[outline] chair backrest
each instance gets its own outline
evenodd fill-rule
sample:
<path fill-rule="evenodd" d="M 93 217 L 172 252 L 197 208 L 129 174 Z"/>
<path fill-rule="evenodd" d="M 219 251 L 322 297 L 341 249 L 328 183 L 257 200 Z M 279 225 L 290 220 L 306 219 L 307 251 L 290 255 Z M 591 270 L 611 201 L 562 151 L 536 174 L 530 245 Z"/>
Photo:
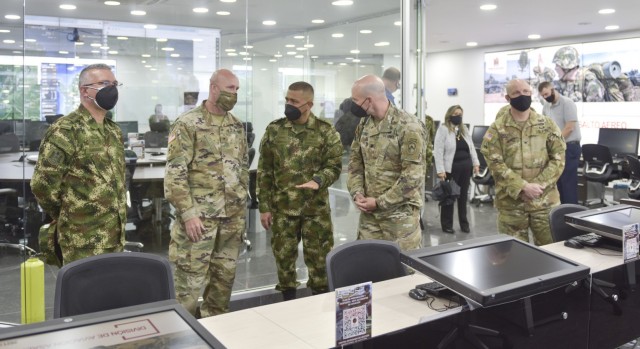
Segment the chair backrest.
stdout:
<path fill-rule="evenodd" d="M 480 149 L 476 148 L 475 150 L 479 161 L 479 173 L 472 176 L 472 180 L 475 184 L 482 185 L 494 185 L 495 183 L 487 164 L 486 160 L 480 150 Z"/>
<path fill-rule="evenodd" d="M 333 291 L 337 288 L 356 284 L 369 281 L 375 282 L 382 281 L 406 275 L 406 271 L 400 260 L 400 250 L 397 244 L 393 242 L 381 240 L 357 240 L 336 247 L 327 255 L 326 262 L 329 290 Z"/>
<path fill-rule="evenodd" d="M 608 181 L 612 179 L 613 167 L 613 159 L 610 151 L 608 147 L 600 144 L 584 144 L 582 147 L 582 155 L 585 163 L 584 174 L 587 180 L 602 182 Z"/>
<path fill-rule="evenodd" d="M 630 198 L 635 199 L 640 199 L 640 161 L 638 158 L 631 156 L 625 156 L 628 163 L 628 170 L 631 181 L 629 185 L 628 194 Z"/>
<path fill-rule="evenodd" d="M 571 213 L 583 211 L 589 209 L 586 207 L 574 204 L 562 204 L 550 209 L 549 218 L 552 238 L 554 242 L 566 240 L 575 236 L 586 234 L 587 232 L 573 227 L 565 222 L 565 215 Z"/>
<path fill-rule="evenodd" d="M 171 267 L 166 258 L 146 253 L 128 252 L 122 252 L 94 256 L 72 262 L 62 267 L 57 275 L 54 304 L 54 318 L 70 316 L 142 304 L 175 298 L 175 292 Z"/>
<path fill-rule="evenodd" d="M 168 132 L 147 131 L 144 135 L 145 147 L 150 148 L 160 148 L 168 146 Z"/>
<path fill-rule="evenodd" d="M 4 134 L 0 134 L 0 153 L 5 153 L 18 152 L 20 149 L 20 141 L 17 135 L 12 133 L 6 133 Z"/>

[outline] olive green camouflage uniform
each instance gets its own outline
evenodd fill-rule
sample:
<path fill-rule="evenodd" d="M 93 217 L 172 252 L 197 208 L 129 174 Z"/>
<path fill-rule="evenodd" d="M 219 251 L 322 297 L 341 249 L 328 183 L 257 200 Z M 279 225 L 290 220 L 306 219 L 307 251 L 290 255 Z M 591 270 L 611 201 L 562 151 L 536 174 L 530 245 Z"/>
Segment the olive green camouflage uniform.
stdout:
<path fill-rule="evenodd" d="M 353 142 L 349 165 L 348 189 L 352 197 L 359 193 L 376 199 L 377 209 L 371 213 L 361 212 L 357 239 L 376 239 L 396 241 L 403 250 L 420 248 L 422 234 L 419 222 L 420 210 L 424 202 L 423 192 L 426 166 L 425 159 L 427 134 L 424 126 L 419 119 L 390 104 L 386 116 L 377 124 L 371 116 L 363 119 L 356 129 L 356 135 Z"/>
<path fill-rule="evenodd" d="M 223 115 L 213 115 L 206 110 L 203 104 L 181 115 L 176 121 L 170 133 L 165 178 L 165 197 L 176 209 L 176 220 L 172 227 L 169 254 L 170 260 L 176 264 L 175 278 L 176 298 L 190 313 L 195 314 L 200 288 L 206 284 L 200 309 L 201 316 L 205 317 L 227 312 L 236 270 L 236 262 L 241 246 L 241 236 L 245 228 L 246 200 L 248 191 L 248 166 L 247 141 L 242 123 L 230 113 Z M 200 218 L 205 228 L 202 240 L 193 243 L 185 233 L 185 221 L 196 217 Z"/>
<path fill-rule="evenodd" d="M 615 76 L 611 76 L 608 67 L 611 62 L 601 63 L 593 63 L 588 66 L 580 67 L 579 54 L 575 48 L 570 46 L 566 46 L 559 49 L 554 55 L 553 62 L 565 71 L 565 76 L 570 76 L 572 70 L 577 70 L 575 76 L 575 80 L 565 80 L 561 79 L 556 82 L 556 88 L 561 94 L 570 98 L 575 102 L 598 102 L 611 101 L 615 102 L 630 101 L 640 101 L 640 87 L 634 86 L 628 76 L 622 72 Z"/>
<path fill-rule="evenodd" d="M 63 263 L 67 264 L 79 259 L 103 253 L 122 251 L 124 244 L 124 235 L 126 220 L 126 197 L 124 148 L 120 129 L 115 122 L 105 118 L 103 124 L 98 124 L 85 107 L 81 106 L 49 127 L 40 146 L 38 159 L 31 182 L 31 188 L 43 210 L 57 222 L 58 242 L 62 251 Z"/>
<path fill-rule="evenodd" d="M 535 245 L 544 245 L 552 242 L 548 217 L 549 210 L 560 203 L 559 194 L 556 183 L 564 168 L 566 145 L 559 129 L 553 120 L 546 116 L 537 113 L 531 108 L 529 119 L 521 125 L 514 121 L 511 115 L 509 106 L 505 106 L 498 113 L 495 121 L 487 131 L 483 139 L 481 151 L 495 180 L 495 206 L 498 210 L 498 229 L 500 233 L 511 235 L 528 242 L 528 229 L 531 228 Z M 520 198 L 521 189 L 528 183 L 537 183 L 544 187 L 543 193 L 539 198 L 526 202 Z"/>
<path fill-rule="evenodd" d="M 430 172 L 433 159 L 434 142 L 436 130 L 433 118 L 429 115 L 425 115 L 424 125 L 426 130 L 426 133 L 428 137 L 426 140 L 426 147 L 425 156 L 426 172 L 428 177 Z"/>
<path fill-rule="evenodd" d="M 286 291 L 297 287 L 295 262 L 298 254 L 298 243 L 302 240 L 304 248 L 304 260 L 309 272 L 307 287 L 311 288 L 315 293 L 326 292 L 328 288 L 326 272 L 326 256 L 334 244 L 330 212 L 328 188 L 340 176 L 343 148 L 338 133 L 330 123 L 317 118 L 311 113 L 306 124 L 296 125 L 284 118 L 273 121 L 267 127 L 260 146 L 260 154 L 257 177 L 257 193 L 260 213 L 271 212 L 273 219 L 271 230 L 273 234 L 271 244 L 276 261 L 279 282 L 275 289 Z M 318 190 L 300 189 L 294 187 L 307 182 L 315 178 L 319 179 L 320 185 Z"/>

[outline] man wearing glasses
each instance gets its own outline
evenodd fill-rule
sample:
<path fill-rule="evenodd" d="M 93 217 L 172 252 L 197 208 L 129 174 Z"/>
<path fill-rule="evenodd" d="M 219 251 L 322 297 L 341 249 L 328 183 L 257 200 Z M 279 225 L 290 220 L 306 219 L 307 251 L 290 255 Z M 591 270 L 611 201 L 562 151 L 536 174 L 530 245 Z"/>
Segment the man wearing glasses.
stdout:
<path fill-rule="evenodd" d="M 106 112 L 115 107 L 118 97 L 118 83 L 110 67 L 104 64 L 92 64 L 82 70 L 79 77 L 79 89 L 81 104 L 76 110 L 61 118 L 48 129 L 40 146 L 38 160 L 31 183 L 32 190 L 42 208 L 53 219 L 46 237 L 51 247 L 55 246 L 57 263 L 66 264 L 90 256 L 123 250 L 126 214 L 125 162 L 121 131 L 115 122 L 105 117 Z"/>
<path fill-rule="evenodd" d="M 548 217 L 550 209 L 560 203 L 560 198 L 556 183 L 562 172 L 565 164 L 565 143 L 559 128 L 551 118 L 537 113 L 531 106 L 531 88 L 525 80 L 513 79 L 506 84 L 506 100 L 510 103 L 499 111 L 494 122 L 484 135 L 481 151 L 495 180 L 496 192 L 495 206 L 498 211 L 498 229 L 500 233 L 511 235 L 524 241 L 529 241 L 529 228 L 532 232 L 534 243 L 539 246 L 552 242 Z"/>

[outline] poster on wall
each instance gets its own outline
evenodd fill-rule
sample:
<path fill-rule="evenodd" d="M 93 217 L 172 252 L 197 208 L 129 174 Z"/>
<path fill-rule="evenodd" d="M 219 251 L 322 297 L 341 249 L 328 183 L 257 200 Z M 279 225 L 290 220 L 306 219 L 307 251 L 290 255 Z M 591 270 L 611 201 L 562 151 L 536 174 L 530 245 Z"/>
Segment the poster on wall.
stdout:
<path fill-rule="evenodd" d="M 640 105 L 640 38 L 586 43 L 581 43 L 489 53 L 485 54 L 484 90 L 485 102 L 485 123 L 490 124 L 501 107 L 507 104 L 505 98 L 507 81 L 514 79 L 522 79 L 528 81 L 532 88 L 533 108 L 542 111 L 542 99 L 538 97 L 537 86 L 544 81 L 550 81 L 559 93 L 576 102 L 581 129 L 587 131 L 583 136 L 589 138 L 600 128 L 640 128 L 640 119 L 637 112 Z"/>

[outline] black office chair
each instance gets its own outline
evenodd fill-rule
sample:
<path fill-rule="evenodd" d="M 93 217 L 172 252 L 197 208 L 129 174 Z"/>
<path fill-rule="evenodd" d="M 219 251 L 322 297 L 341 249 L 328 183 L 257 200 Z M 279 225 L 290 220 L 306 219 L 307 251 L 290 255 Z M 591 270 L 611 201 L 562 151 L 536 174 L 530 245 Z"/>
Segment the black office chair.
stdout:
<path fill-rule="evenodd" d="M 172 273 L 170 264 L 165 258 L 151 254 L 134 252 L 122 252 L 94 256 L 75 261 L 64 266 L 58 272 L 56 283 L 54 305 L 54 318 L 72 316 L 171 299 L 175 299 L 175 293 Z"/>
<path fill-rule="evenodd" d="M 640 161 L 638 158 L 631 156 L 627 156 L 626 158 L 628 165 L 628 170 L 629 178 L 631 181 L 628 188 L 628 194 L 629 198 L 638 200 L 640 197 Z"/>
<path fill-rule="evenodd" d="M 486 160 L 480 150 L 481 149 L 475 149 L 479 162 L 479 173 L 472 176 L 472 180 L 474 184 L 474 194 L 471 200 L 471 203 L 475 203 L 477 207 L 484 203 L 489 203 L 493 202 L 493 195 L 495 188 L 495 182 L 487 165 Z M 481 190 L 480 186 L 486 187 L 485 191 Z"/>
<path fill-rule="evenodd" d="M 604 206 L 610 205 L 610 203 L 605 200 L 605 191 L 604 187 L 611 181 L 619 178 L 619 172 L 616 168 L 610 151 L 607 146 L 596 144 L 584 144 L 582 147 L 582 154 L 584 162 L 584 175 L 587 181 L 597 183 L 601 185 L 600 196 L 600 204 Z M 591 204 L 587 203 L 585 204 L 588 206 Z"/>
<path fill-rule="evenodd" d="M 7 153 L 16 152 L 20 151 L 20 140 L 17 135 L 11 132 L 11 125 L 4 123 L 0 124 L 0 153 Z"/>
<path fill-rule="evenodd" d="M 400 250 L 397 244 L 393 242 L 380 240 L 357 240 L 355 241 L 346 243 L 335 248 L 327 254 L 326 263 L 329 290 L 332 291 L 338 288 L 369 281 L 373 282 L 377 282 L 399 277 L 406 275 L 406 271 L 400 260 Z"/>
<path fill-rule="evenodd" d="M 584 206 L 573 204 L 561 204 L 551 209 L 549 215 L 549 219 L 552 238 L 554 242 L 563 241 L 586 233 L 585 231 L 578 229 L 570 225 L 565 222 L 565 215 L 568 214 L 587 210 L 588 208 Z"/>

